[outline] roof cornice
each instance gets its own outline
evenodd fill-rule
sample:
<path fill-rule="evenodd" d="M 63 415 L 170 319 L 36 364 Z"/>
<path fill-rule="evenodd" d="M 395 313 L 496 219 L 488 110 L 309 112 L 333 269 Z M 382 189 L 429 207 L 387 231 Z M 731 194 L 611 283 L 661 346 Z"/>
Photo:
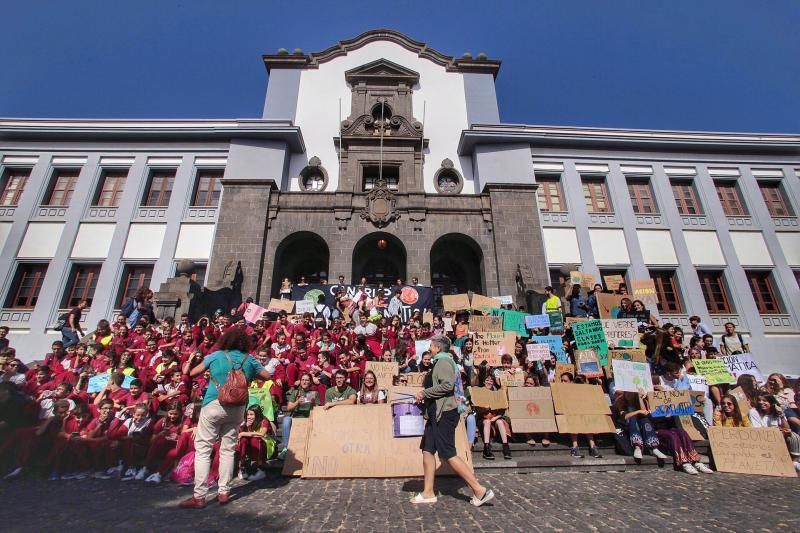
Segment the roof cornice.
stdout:
<path fill-rule="evenodd" d="M 287 142 L 293 152 L 304 152 L 306 147 L 299 127 L 293 125 L 292 121 L 251 119 L 225 119 L 199 120 L 189 119 L 165 120 L 66 119 L 30 119 L 0 118 L 0 140 L 31 140 L 128 141 L 134 140 L 143 141 L 178 140 L 198 141 L 207 140 L 219 141 L 240 138 L 249 138 Z"/>
<path fill-rule="evenodd" d="M 739 151 L 773 153 L 791 153 L 800 154 L 800 135 L 784 134 L 741 133 L 597 128 L 502 124 L 477 124 L 462 132 L 458 148 L 459 155 L 471 154 L 475 146 L 481 144 L 498 144 L 517 143 L 530 144 L 534 146 L 567 146 L 579 148 L 601 148 L 688 150 L 718 151 L 722 152 Z"/>
<path fill-rule="evenodd" d="M 468 57 L 457 58 L 443 54 L 424 43 L 414 40 L 402 33 L 389 29 L 374 29 L 363 33 L 354 38 L 340 41 L 335 45 L 321 52 L 308 54 L 304 54 L 300 51 L 291 54 L 285 50 L 276 54 L 266 54 L 262 56 L 268 72 L 274 69 L 317 69 L 319 65 L 335 58 L 347 55 L 351 51 L 356 50 L 374 41 L 388 41 L 397 44 L 410 51 L 415 53 L 421 58 L 427 59 L 443 67 L 448 71 L 463 72 L 489 73 L 496 77 L 502 61 L 485 58 L 480 55 L 476 58 Z"/>

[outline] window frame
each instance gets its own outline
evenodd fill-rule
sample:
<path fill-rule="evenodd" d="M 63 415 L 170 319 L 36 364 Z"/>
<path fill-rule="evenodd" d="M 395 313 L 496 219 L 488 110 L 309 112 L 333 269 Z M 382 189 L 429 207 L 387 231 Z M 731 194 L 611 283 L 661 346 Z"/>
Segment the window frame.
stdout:
<path fill-rule="evenodd" d="M 725 277 L 725 272 L 721 270 L 699 270 L 698 277 L 701 287 L 701 292 L 706 303 L 709 314 L 716 315 L 733 314 L 735 312 L 729 292 Z M 722 305 L 716 303 L 713 308 L 708 296 L 713 296 L 713 290 L 710 281 L 712 281 L 719 286 L 719 292 L 722 298 Z M 715 276 L 716 280 L 709 280 L 708 276 Z"/>
<path fill-rule="evenodd" d="M 586 208 L 589 213 L 594 214 L 614 214 L 614 209 L 609 196 L 606 176 L 581 175 L 582 191 Z M 600 198 L 594 194 L 596 192 L 592 185 L 599 185 L 603 196 L 602 200 L 606 206 L 605 210 L 598 209 L 598 205 Z"/>
<path fill-rule="evenodd" d="M 62 300 L 61 308 L 70 308 L 75 307 L 81 300 L 87 300 L 89 308 L 92 305 L 102 265 L 97 263 L 76 263 L 71 267 L 65 291 Z M 87 280 L 81 290 L 80 295 L 76 297 L 75 294 L 82 269 L 88 270 L 87 275 Z"/>
<path fill-rule="evenodd" d="M 771 217 L 775 218 L 784 217 L 794 217 L 794 210 L 789 200 L 784 193 L 785 193 L 782 180 L 757 180 L 759 189 L 763 200 Z M 775 198 L 767 199 L 768 191 L 773 191 L 775 194 Z M 779 208 L 783 213 L 778 212 L 775 208 L 777 203 Z"/>
<path fill-rule="evenodd" d="M 52 174 L 49 183 L 45 200 L 41 205 L 52 207 L 68 207 L 72 199 L 80 174 L 80 169 L 61 168 L 63 169 L 55 169 Z M 54 198 L 57 192 L 63 190 L 63 195 L 59 203 L 54 203 Z M 63 189 L 59 189 L 59 184 L 62 179 L 67 179 L 66 183 Z"/>
<path fill-rule="evenodd" d="M 15 207 L 19 205 L 19 202 L 32 172 L 32 168 L 27 168 L 8 167 L 3 171 L 0 195 L 0 207 Z M 18 178 L 20 183 L 13 190 L 11 202 L 7 202 L 10 190 L 10 186 L 13 181 Z"/>
<path fill-rule="evenodd" d="M 140 207 L 168 207 L 174 190 L 177 169 L 171 168 L 165 168 L 161 169 L 151 169 L 146 184 L 145 192 L 140 203 Z M 154 189 L 153 186 L 157 179 L 164 179 L 165 177 L 170 185 L 167 191 L 163 185 L 159 189 L 157 199 L 159 203 L 150 203 L 150 198 Z M 167 196 L 165 203 L 164 196 Z"/>
<path fill-rule="evenodd" d="M 38 301 L 42 286 L 47 274 L 49 263 L 18 263 L 7 296 L 5 303 L 5 308 L 16 309 L 34 309 Z M 26 296 L 21 296 L 21 291 L 23 287 L 26 276 L 33 276 L 33 283 L 30 287 L 30 294 Z M 22 298 L 26 299 L 22 305 L 17 302 Z"/>
<path fill-rule="evenodd" d="M 685 216 L 701 216 L 705 214 L 699 198 L 698 192 L 693 179 L 670 179 L 670 184 L 674 200 L 680 215 Z M 694 213 L 688 212 L 693 208 L 696 212 Z M 684 190 L 677 189 L 680 187 L 685 187 Z"/>
<path fill-rule="evenodd" d="M 626 177 L 626 185 L 633 210 L 635 215 L 656 215 L 660 214 L 658 205 L 655 198 L 655 193 L 649 176 L 640 176 L 636 177 Z"/>
<path fill-rule="evenodd" d="M 128 263 L 124 265 L 118 288 L 117 304 L 120 309 L 128 297 L 133 297 L 138 290 L 143 286 L 147 286 L 149 288 L 152 283 L 154 268 L 154 263 Z M 131 291 L 131 280 L 134 279 L 134 272 L 138 269 L 149 270 L 149 277 L 146 272 L 139 273 L 136 277 L 139 277 L 141 281 L 135 290 Z"/>
<path fill-rule="evenodd" d="M 745 217 L 750 216 L 750 214 L 739 187 L 738 180 L 728 179 L 715 179 L 714 184 L 718 199 L 722 207 L 725 216 L 730 217 Z M 719 188 L 723 187 L 733 192 L 733 199 L 729 195 L 725 195 Z"/>
<path fill-rule="evenodd" d="M 773 279 L 773 272 L 768 270 L 745 270 L 750 290 L 759 313 L 763 315 L 776 315 L 784 313 L 783 306 Z M 760 282 L 764 284 L 763 288 L 754 286 L 754 281 Z M 770 302 L 767 300 L 771 300 L 771 305 L 774 309 L 770 309 Z"/>
<path fill-rule="evenodd" d="M 566 204 L 561 182 L 562 178 L 560 174 L 544 174 L 546 175 L 536 176 L 536 181 L 539 186 L 537 192 L 539 210 L 542 212 L 553 212 L 562 213 L 568 211 Z M 562 209 L 553 209 L 553 199 L 556 198 L 561 208 Z"/>
<path fill-rule="evenodd" d="M 649 274 L 654 283 L 658 300 L 657 306 L 659 313 L 666 314 L 683 314 L 683 305 L 677 271 L 673 269 L 651 269 Z M 672 300 L 667 296 L 671 293 L 673 296 Z M 665 285 L 670 284 L 669 290 Z"/>
<path fill-rule="evenodd" d="M 120 201 L 126 185 L 129 174 L 129 169 L 103 169 L 101 173 L 101 177 L 92 202 L 92 207 L 101 207 L 112 208 L 119 207 Z M 110 202 L 107 204 L 103 202 L 104 195 L 107 193 L 106 186 L 109 178 L 114 178 L 114 186 L 107 192 L 111 192 Z"/>
<path fill-rule="evenodd" d="M 198 170 L 196 174 L 194 189 L 192 196 L 191 207 L 218 207 L 220 203 L 222 194 L 222 181 L 224 173 L 224 169 L 203 168 Z M 209 179 L 210 183 L 208 189 L 201 189 L 201 184 L 204 179 Z M 215 193 L 217 193 L 216 198 L 216 202 L 212 202 Z M 201 202 L 201 194 L 205 197 Z"/>
<path fill-rule="evenodd" d="M 393 163 L 388 164 L 384 161 L 383 166 L 383 179 L 386 181 L 387 189 L 393 192 L 400 192 L 400 165 Z M 378 173 L 373 177 L 368 175 L 368 169 L 374 168 L 379 169 L 380 164 L 370 162 L 370 164 L 364 164 L 361 171 L 362 177 L 362 192 L 368 193 L 374 189 L 378 178 Z M 390 169 L 392 170 L 392 174 L 390 177 L 385 170 Z M 373 181 L 368 188 L 368 180 Z M 393 174 L 396 170 L 396 175 Z"/>

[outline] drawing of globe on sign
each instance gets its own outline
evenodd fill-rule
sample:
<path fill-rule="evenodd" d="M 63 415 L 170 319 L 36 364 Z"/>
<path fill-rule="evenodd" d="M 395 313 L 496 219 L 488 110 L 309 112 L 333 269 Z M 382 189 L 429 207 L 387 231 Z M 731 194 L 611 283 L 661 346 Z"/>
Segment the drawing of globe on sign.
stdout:
<path fill-rule="evenodd" d="M 538 415 L 541 411 L 539 406 L 536 402 L 531 402 L 526 405 L 526 409 L 528 413 L 532 416 Z"/>
<path fill-rule="evenodd" d="M 408 305 L 413 305 L 418 301 L 419 297 L 417 290 L 412 287 L 403 287 L 401 290 L 400 298 L 402 302 Z"/>
<path fill-rule="evenodd" d="M 311 289 L 305 293 L 303 299 L 314 302 L 316 304 L 319 300 L 319 296 L 324 296 L 324 292 L 319 289 Z"/>

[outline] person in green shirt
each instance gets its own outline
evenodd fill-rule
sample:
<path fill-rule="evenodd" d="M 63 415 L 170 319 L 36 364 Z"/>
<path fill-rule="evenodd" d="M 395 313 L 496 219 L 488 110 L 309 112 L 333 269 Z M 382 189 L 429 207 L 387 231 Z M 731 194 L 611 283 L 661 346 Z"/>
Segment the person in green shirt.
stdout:
<path fill-rule="evenodd" d="M 311 389 L 312 379 L 311 374 L 306 372 L 300 375 L 298 388 L 290 390 L 287 400 L 286 413 L 282 420 L 282 449 L 278 456 L 278 460 L 283 460 L 288 452 L 288 446 L 293 418 L 308 418 L 313 408 L 320 405 L 320 400 L 317 392 Z"/>
<path fill-rule="evenodd" d="M 326 390 L 325 397 L 325 404 L 323 408 L 327 410 L 337 405 L 351 405 L 356 403 L 357 394 L 355 390 L 345 383 L 347 375 L 346 371 L 342 369 L 338 369 L 335 373 L 335 386 Z"/>

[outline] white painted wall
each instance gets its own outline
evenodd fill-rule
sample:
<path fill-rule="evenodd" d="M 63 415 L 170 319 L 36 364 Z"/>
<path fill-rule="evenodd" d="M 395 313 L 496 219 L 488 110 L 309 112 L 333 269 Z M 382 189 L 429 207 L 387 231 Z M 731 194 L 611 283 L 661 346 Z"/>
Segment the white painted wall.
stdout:
<path fill-rule="evenodd" d="M 600 266 L 613 265 L 628 265 L 630 262 L 623 230 L 611 229 L 590 229 L 589 232 L 592 248 L 596 264 Z"/>
<path fill-rule="evenodd" d="M 213 241 L 215 224 L 182 224 L 180 228 L 175 254 L 174 255 L 175 259 L 209 259 Z"/>
<path fill-rule="evenodd" d="M 678 263 L 671 236 L 669 231 L 657 230 L 637 230 L 637 235 L 644 261 L 646 265 L 677 265 Z"/>
<path fill-rule="evenodd" d="M 546 256 L 548 264 L 581 264 L 581 257 L 575 229 L 570 228 L 542 228 Z"/>
<path fill-rule="evenodd" d="M 72 250 L 71 257 L 76 258 L 107 258 L 116 224 L 98 224 L 82 223 L 79 227 L 77 236 Z"/>
<path fill-rule="evenodd" d="M 129 230 L 128 236 L 123 254 L 123 259 L 155 259 L 159 257 L 161 253 L 161 249 L 166 229 L 166 224 L 131 224 Z"/>
<path fill-rule="evenodd" d="M 726 263 L 716 233 L 712 231 L 684 231 L 683 234 L 688 250 L 693 265 L 705 265 L 724 266 Z"/>
<path fill-rule="evenodd" d="M 5 244 L 12 226 L 12 223 L 0 223 L 0 252 Z"/>
<path fill-rule="evenodd" d="M 338 185 L 338 159 L 333 140 L 339 133 L 339 99 L 341 98 L 342 120 L 350 115 L 351 93 L 344 77 L 344 72 L 367 63 L 383 58 L 418 72 L 420 76 L 419 86 L 414 88 L 412 96 L 414 118 L 423 121 L 423 101 L 426 107 L 424 136 L 430 140 L 429 151 L 425 154 L 424 175 L 425 192 L 436 193 L 432 178 L 444 158 L 450 158 L 465 180 L 463 193 L 475 193 L 470 167 L 464 168 L 456 151 L 461 131 L 468 127 L 463 74 L 451 72 L 391 42 L 375 41 L 349 53 L 320 65 L 318 69 L 303 70 L 301 75 L 297 108 L 296 123 L 301 129 L 307 147 L 307 158 L 293 158 L 289 170 L 290 190 L 300 190 L 297 177 L 309 158 L 317 155 L 330 176 L 327 191 L 335 191 Z"/>
<path fill-rule="evenodd" d="M 800 266 L 800 233 L 792 233 L 778 232 L 777 237 L 787 261 L 790 266 Z"/>
<path fill-rule="evenodd" d="M 741 265 L 746 266 L 770 266 L 774 264 L 762 235 L 760 232 L 750 232 L 732 231 L 730 234 L 737 256 Z"/>
<path fill-rule="evenodd" d="M 23 258 L 52 258 L 55 254 L 64 227 L 64 223 L 29 223 L 19 251 L 16 257 Z"/>

